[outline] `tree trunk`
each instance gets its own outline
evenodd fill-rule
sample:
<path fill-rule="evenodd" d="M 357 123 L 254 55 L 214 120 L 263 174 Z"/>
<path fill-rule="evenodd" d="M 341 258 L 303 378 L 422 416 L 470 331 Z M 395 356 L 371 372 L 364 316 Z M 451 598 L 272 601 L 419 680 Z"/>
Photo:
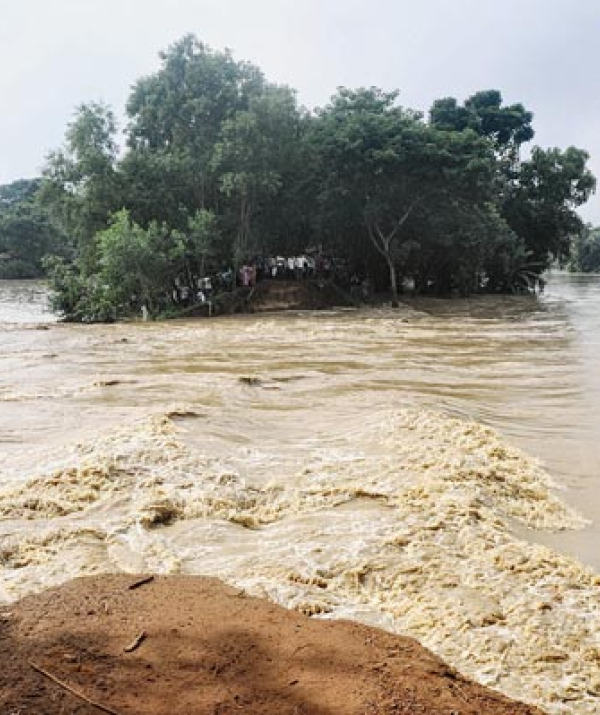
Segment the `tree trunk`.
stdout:
<path fill-rule="evenodd" d="M 232 291 L 235 292 L 236 288 L 237 273 L 242 261 L 246 259 L 248 249 L 250 233 L 250 220 L 252 207 L 250 202 L 243 193 L 240 199 L 240 210 L 238 231 L 237 238 L 237 245 L 234 246 L 233 255 L 233 272 Z"/>
<path fill-rule="evenodd" d="M 398 308 L 399 304 L 397 283 L 396 272 L 395 267 L 393 262 L 388 255 L 387 260 L 389 269 L 390 277 L 391 304 L 393 308 Z"/>
<path fill-rule="evenodd" d="M 397 281 L 395 266 L 391 256 L 393 244 L 396 241 L 398 232 L 402 229 L 419 200 L 415 200 L 395 224 L 391 232 L 384 234 L 377 221 L 372 221 L 365 217 L 366 228 L 370 239 L 376 249 L 384 259 L 388 266 L 390 277 L 391 303 L 394 308 L 399 307 L 399 303 Z"/>

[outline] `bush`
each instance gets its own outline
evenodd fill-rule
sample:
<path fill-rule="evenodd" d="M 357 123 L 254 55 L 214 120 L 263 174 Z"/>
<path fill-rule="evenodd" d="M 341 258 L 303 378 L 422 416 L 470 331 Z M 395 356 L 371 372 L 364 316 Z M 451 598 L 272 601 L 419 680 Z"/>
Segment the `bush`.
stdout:
<path fill-rule="evenodd" d="M 12 258 L 8 259 L 0 260 L 0 279 L 26 279 L 39 278 L 42 274 L 39 269 L 32 264 L 24 260 L 17 258 Z"/>

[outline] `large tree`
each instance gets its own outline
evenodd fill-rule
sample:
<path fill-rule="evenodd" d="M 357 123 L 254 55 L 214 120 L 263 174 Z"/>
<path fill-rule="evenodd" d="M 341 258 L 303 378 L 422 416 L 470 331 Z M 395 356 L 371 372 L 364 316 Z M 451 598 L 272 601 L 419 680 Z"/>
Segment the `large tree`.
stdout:
<path fill-rule="evenodd" d="M 341 89 L 326 109 L 320 113 L 315 135 L 325 170 L 323 197 L 330 202 L 343 202 L 359 214 L 368 238 L 387 265 L 393 306 L 398 304 L 397 270 L 400 244 L 410 236 L 410 222 L 421 215 L 456 209 L 465 202 L 474 205 L 488 198 L 493 174 L 493 157 L 488 144 L 472 132 L 441 132 L 425 124 L 419 115 L 396 105 L 397 93 L 386 93 L 372 88 L 355 91 Z"/>
<path fill-rule="evenodd" d="M 135 216 L 145 222 L 151 217 L 167 221 L 172 225 L 184 226 L 188 216 L 203 208 L 214 208 L 218 198 L 218 180 L 211 168 L 214 147 L 220 137 L 224 123 L 237 113 L 248 109 L 252 98 L 263 93 L 264 76 L 253 64 L 235 61 L 229 52 L 216 52 L 188 34 L 160 55 L 162 64 L 159 71 L 136 82 L 127 104 L 129 151 L 122 165 L 129 187 L 128 204 Z M 155 196 L 160 196 L 160 205 L 152 205 Z"/>
<path fill-rule="evenodd" d="M 238 112 L 224 123 L 213 154 L 212 168 L 219 177 L 219 186 L 222 193 L 233 202 L 234 211 L 237 215 L 237 229 L 234 244 L 235 259 L 247 257 L 250 252 L 262 249 L 261 237 L 252 235 L 253 217 L 260 206 L 274 201 L 282 186 L 284 177 L 288 175 L 287 163 L 293 160 L 299 134 L 300 118 L 294 93 L 285 87 L 269 86 L 261 94 L 250 101 L 248 109 Z"/>
<path fill-rule="evenodd" d="M 63 147 L 49 155 L 43 176 L 44 180 L 40 192 L 41 200 L 72 243 L 75 254 L 82 260 L 94 264 L 94 236 L 96 232 L 105 228 L 111 214 L 120 207 L 122 199 L 122 188 L 116 166 L 118 150 L 116 142 L 117 125 L 112 110 L 102 103 L 93 102 L 80 105 L 76 111 L 74 120 L 67 127 L 65 143 Z"/>
<path fill-rule="evenodd" d="M 522 163 L 511 184 L 502 210 L 513 231 L 522 237 L 530 254 L 530 260 L 538 265 L 538 272 L 545 268 L 552 259 L 564 259 L 569 253 L 571 237 L 579 232 L 584 225 L 575 210 L 584 203 L 595 189 L 595 178 L 587 167 L 588 155 L 585 151 L 572 147 L 562 150 L 555 148 L 545 150 L 534 146 L 530 159 Z"/>

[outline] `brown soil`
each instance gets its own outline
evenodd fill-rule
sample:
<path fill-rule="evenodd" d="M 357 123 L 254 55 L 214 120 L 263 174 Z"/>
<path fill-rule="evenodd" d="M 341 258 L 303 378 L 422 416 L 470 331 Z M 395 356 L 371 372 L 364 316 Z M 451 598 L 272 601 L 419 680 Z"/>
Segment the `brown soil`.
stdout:
<path fill-rule="evenodd" d="M 296 310 L 320 310 L 344 307 L 354 307 L 355 304 L 350 296 L 330 281 L 313 279 L 309 280 L 297 280 L 270 279 L 261 281 L 253 288 L 239 288 L 234 292 L 220 293 L 214 297 L 210 309 L 208 303 L 199 304 L 183 309 L 178 317 L 210 317 L 210 315 L 227 315 L 237 313 L 255 313 Z"/>
<path fill-rule="evenodd" d="M 327 308 L 352 305 L 351 299 L 331 282 L 314 280 L 265 280 L 258 283 L 256 287 L 251 291 L 247 303 L 247 311 L 252 312 L 257 312 L 287 310 L 321 310 Z"/>
<path fill-rule="evenodd" d="M 0 712 L 4 715 L 96 715 L 104 711 L 72 694 L 65 685 L 117 715 L 347 715 L 404 714 L 419 715 L 542 715 L 536 708 L 515 703 L 458 675 L 415 641 L 351 622 L 315 620 L 244 594 L 213 579 L 198 577 L 158 577 L 131 590 L 136 577 L 117 575 L 81 579 L 21 601 L 0 617 Z M 35 669 L 35 665 L 60 681 L 60 685 Z"/>

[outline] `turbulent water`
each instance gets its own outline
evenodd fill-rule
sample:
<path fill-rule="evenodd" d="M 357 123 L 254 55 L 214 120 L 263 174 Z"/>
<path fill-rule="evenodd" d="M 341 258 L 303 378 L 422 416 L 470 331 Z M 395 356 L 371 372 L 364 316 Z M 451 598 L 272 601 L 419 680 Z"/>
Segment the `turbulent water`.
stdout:
<path fill-rule="evenodd" d="M 251 316 L 182 322 L 81 326 L 52 323 L 41 286 L 0 283 L 0 605 L 77 575 L 114 571 L 210 574 L 311 615 L 352 618 L 414 636 L 465 673 L 512 696 L 540 705 L 552 713 L 600 713 L 600 443 L 600 277 L 552 276 L 544 296 L 411 302 L 399 311 L 379 309 Z"/>

